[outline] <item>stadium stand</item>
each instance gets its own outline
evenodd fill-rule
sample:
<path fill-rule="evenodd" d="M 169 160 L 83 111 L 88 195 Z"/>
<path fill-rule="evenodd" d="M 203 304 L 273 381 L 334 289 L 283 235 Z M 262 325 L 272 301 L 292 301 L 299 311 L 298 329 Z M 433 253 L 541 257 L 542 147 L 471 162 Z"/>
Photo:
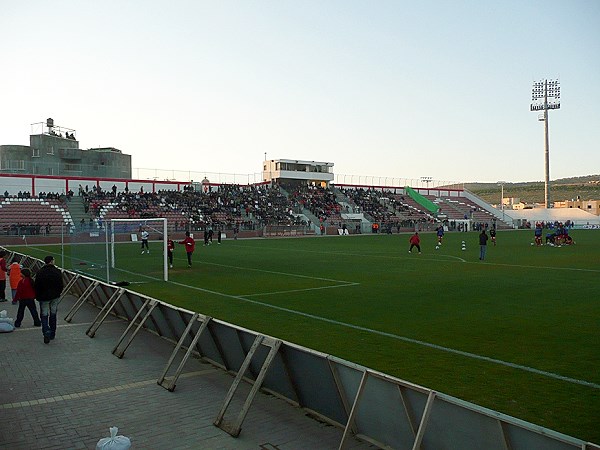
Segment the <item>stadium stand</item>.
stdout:
<path fill-rule="evenodd" d="M 21 198 L 15 197 L 4 197 L 0 204 L 0 230 L 2 230 L 2 234 L 11 235 L 20 235 L 24 234 L 31 235 L 48 234 L 51 232 L 60 232 L 63 225 L 69 229 L 73 224 L 71 216 L 68 210 L 67 205 L 58 200 L 39 198 L 25 197 Z"/>
<path fill-rule="evenodd" d="M 494 216 L 466 198 L 432 197 L 428 197 L 441 208 L 439 212 L 446 215 L 448 220 L 470 219 L 475 223 L 497 223 L 497 224 L 499 228 L 509 228 L 507 225 L 496 222 Z"/>
<path fill-rule="evenodd" d="M 275 185 L 259 184 L 255 185 L 215 184 L 198 189 L 187 185 L 181 190 L 160 190 L 156 192 L 130 191 L 103 190 L 94 186 L 90 191 L 80 189 L 77 197 L 70 191 L 65 195 L 42 193 L 37 200 L 24 191 L 18 196 L 4 198 L 5 209 L 0 222 L 0 230 L 5 234 L 43 234 L 48 223 L 52 229 L 64 224 L 78 231 L 98 229 L 104 221 L 117 218 L 140 219 L 155 217 L 168 218 L 169 233 L 186 230 L 199 231 L 210 227 L 222 230 L 255 231 L 271 227 L 300 227 L 295 233 L 305 234 L 315 232 L 334 234 L 343 226 L 352 233 L 367 232 L 369 226 L 372 230 L 391 233 L 411 230 L 417 228 L 421 230 L 433 229 L 440 221 L 452 231 L 459 222 L 468 220 L 474 227 L 496 224 L 496 219 L 492 214 L 465 197 L 458 197 L 424 195 L 414 198 L 401 187 L 393 190 L 348 186 L 327 188 L 303 184 Z M 13 204 L 28 204 L 30 209 L 26 211 L 15 210 Z M 437 213 L 424 206 L 440 207 Z"/>
<path fill-rule="evenodd" d="M 312 215 L 319 223 L 325 222 L 338 223 L 341 221 L 341 205 L 337 202 L 335 194 L 331 190 L 320 187 L 312 186 L 301 186 L 296 188 L 290 196 L 290 200 L 293 207 L 298 211 L 309 217 Z"/>

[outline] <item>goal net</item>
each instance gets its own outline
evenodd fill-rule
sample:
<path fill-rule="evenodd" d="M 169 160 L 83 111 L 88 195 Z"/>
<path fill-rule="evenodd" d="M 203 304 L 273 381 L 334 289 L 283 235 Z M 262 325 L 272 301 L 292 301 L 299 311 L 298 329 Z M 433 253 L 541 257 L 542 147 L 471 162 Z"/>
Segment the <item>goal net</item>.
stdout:
<path fill-rule="evenodd" d="M 96 220 L 87 224 L 73 227 L 66 242 L 72 244 L 64 247 L 65 268 L 70 266 L 73 271 L 102 281 L 116 283 L 120 282 L 141 283 L 164 280 L 168 281 L 168 271 L 166 245 L 167 220 L 163 218 L 150 218 L 146 219 L 128 219 Z M 148 248 L 141 254 L 142 234 L 145 230 L 147 234 Z"/>
<path fill-rule="evenodd" d="M 148 218 L 144 219 L 111 219 L 106 224 L 106 277 L 108 282 L 147 282 L 161 280 L 168 281 L 168 267 L 167 244 L 168 235 L 166 218 Z"/>

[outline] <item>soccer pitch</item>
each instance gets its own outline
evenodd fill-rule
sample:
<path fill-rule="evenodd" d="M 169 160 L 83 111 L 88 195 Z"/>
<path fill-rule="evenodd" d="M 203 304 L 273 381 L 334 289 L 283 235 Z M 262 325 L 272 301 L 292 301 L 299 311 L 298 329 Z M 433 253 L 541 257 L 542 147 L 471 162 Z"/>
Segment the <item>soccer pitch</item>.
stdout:
<path fill-rule="evenodd" d="M 150 242 L 151 255 L 140 254 L 139 243 L 118 244 L 116 251 L 118 281 L 131 281 L 129 288 L 173 304 L 352 361 L 395 376 L 582 439 L 600 443 L 598 420 L 600 416 L 600 309 L 598 281 L 600 273 L 600 230 L 572 230 L 576 245 L 565 247 L 531 246 L 533 231 L 499 231 L 497 246 L 488 245 L 486 261 L 479 261 L 478 233 L 447 233 L 440 249 L 435 250 L 435 233 L 422 233 L 422 254 L 409 254 L 408 234 L 282 239 L 225 240 L 205 247 L 198 240 L 192 269 L 188 269 L 183 247 L 176 246 L 174 268 L 169 270 L 169 282 L 162 281 L 162 242 Z M 49 253 L 61 256 L 59 246 L 9 248 L 40 258 Z M 77 255 L 103 254 L 103 250 L 91 244 L 79 244 Z M 66 248 L 64 266 L 71 269 L 71 250 Z M 95 266 L 81 265 L 82 273 Z M 464 239 L 466 250 L 460 248 Z"/>

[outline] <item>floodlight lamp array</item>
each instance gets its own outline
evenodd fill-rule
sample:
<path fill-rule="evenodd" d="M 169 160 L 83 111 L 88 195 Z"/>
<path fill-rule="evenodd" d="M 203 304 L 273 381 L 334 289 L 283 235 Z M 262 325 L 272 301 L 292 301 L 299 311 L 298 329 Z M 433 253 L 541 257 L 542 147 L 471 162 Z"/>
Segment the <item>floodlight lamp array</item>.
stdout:
<path fill-rule="evenodd" d="M 530 110 L 533 111 L 541 111 L 547 109 L 547 110 L 556 109 L 560 109 L 560 103 L 549 103 L 545 106 L 544 104 L 531 104 L 530 106 Z"/>
<path fill-rule="evenodd" d="M 560 82 L 557 80 L 542 80 L 544 81 L 534 82 L 532 88 L 532 103 L 530 107 L 531 111 L 538 111 L 548 109 L 560 109 Z M 545 105 L 535 102 L 540 100 L 544 100 Z M 551 99 L 550 103 L 547 99 Z"/>

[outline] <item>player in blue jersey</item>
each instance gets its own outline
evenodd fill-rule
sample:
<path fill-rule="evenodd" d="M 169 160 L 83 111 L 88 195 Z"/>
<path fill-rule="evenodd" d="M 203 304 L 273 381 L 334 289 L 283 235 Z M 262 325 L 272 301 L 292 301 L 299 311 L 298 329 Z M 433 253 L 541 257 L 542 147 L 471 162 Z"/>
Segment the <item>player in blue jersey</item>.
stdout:
<path fill-rule="evenodd" d="M 540 223 L 536 223 L 536 227 L 534 233 L 535 244 L 538 246 L 541 246 L 542 244 L 542 237 L 543 231 Z"/>
<path fill-rule="evenodd" d="M 442 245 L 442 241 L 444 236 L 444 230 L 443 225 L 440 225 L 437 229 L 437 233 L 438 245 Z"/>

